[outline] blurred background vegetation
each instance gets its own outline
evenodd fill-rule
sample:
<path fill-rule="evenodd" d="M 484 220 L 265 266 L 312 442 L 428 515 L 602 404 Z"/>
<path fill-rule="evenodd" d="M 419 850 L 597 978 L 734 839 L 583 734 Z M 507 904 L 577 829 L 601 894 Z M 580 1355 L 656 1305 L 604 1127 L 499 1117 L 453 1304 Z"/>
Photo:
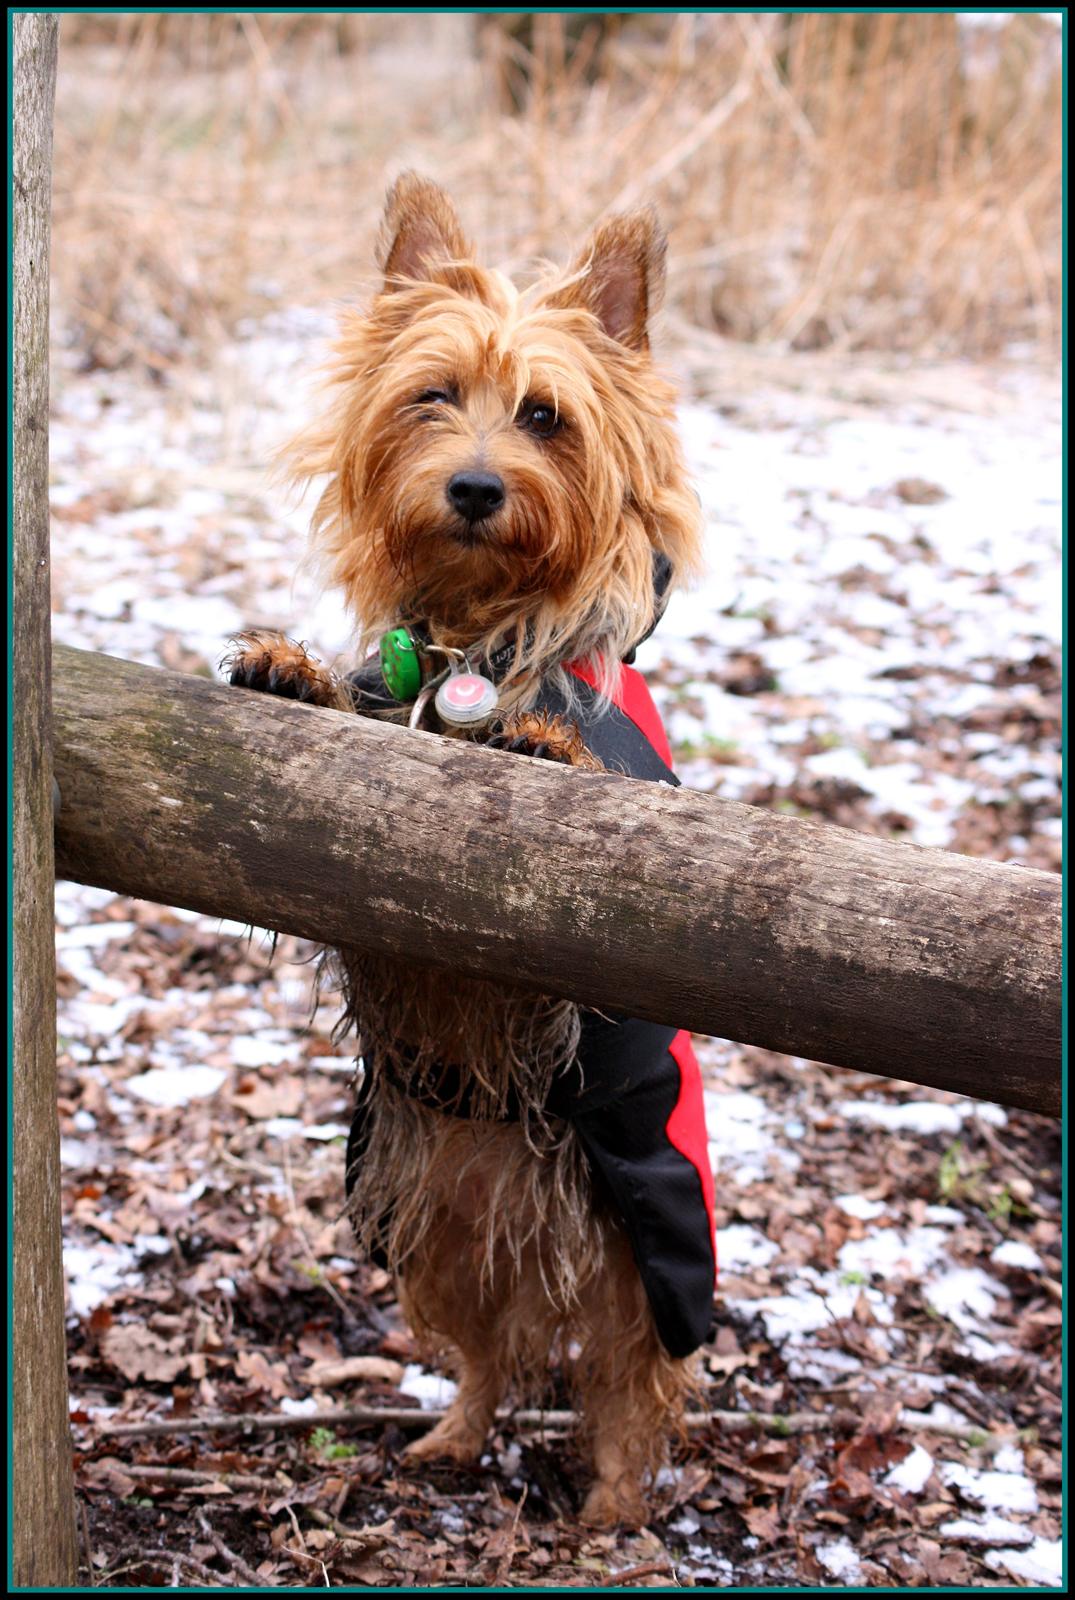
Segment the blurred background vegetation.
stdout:
<path fill-rule="evenodd" d="M 1017 12 L 988 27 L 945 12 L 715 14 L 237 14 L 76 13 L 62 16 L 54 182 L 56 303 L 65 337 L 91 367 L 138 363 L 165 374 L 183 351 L 231 338 L 238 319 L 276 308 L 319 305 L 362 292 L 386 183 L 408 165 L 446 184 L 489 261 L 518 266 L 536 255 L 562 259 L 602 211 L 654 199 L 672 235 L 667 323 L 673 339 L 712 336 L 785 350 L 892 351 L 942 356 L 1055 353 L 1059 333 L 1061 214 L 1061 34 L 1048 16 Z"/>

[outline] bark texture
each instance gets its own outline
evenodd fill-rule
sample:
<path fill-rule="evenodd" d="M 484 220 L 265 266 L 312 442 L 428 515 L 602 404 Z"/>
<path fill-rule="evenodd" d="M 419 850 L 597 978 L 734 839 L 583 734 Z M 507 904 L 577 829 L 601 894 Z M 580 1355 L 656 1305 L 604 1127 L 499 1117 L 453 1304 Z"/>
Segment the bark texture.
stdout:
<path fill-rule="evenodd" d="M 53 806 L 50 736 L 50 610 L 48 484 L 48 318 L 52 125 L 57 53 L 57 15 L 38 12 L 13 15 L 14 563 L 13 735 L 14 967 L 13 1178 L 13 1577 L 17 1587 L 74 1585 L 77 1574 L 71 1443 L 68 1416 L 60 1221 L 59 1137 L 56 1104 Z"/>

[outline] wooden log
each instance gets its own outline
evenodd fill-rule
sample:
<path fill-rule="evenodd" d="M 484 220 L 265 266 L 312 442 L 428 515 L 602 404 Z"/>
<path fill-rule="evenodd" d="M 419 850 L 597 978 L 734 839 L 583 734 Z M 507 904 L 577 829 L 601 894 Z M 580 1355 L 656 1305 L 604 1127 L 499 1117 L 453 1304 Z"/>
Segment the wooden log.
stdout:
<path fill-rule="evenodd" d="M 57 871 L 80 881 L 333 944 L 388 950 L 409 961 L 520 982 L 586 1003 L 802 1056 L 1054 1114 L 1060 1107 L 1060 882 L 1053 875 L 883 840 L 693 792 L 583 772 L 87 653 L 56 651 L 55 745 L 63 805 L 57 832 Z"/>
<path fill-rule="evenodd" d="M 49 267 L 52 122 L 57 56 L 58 17 L 41 11 L 12 17 L 13 75 L 14 506 L 13 773 L 13 1290 L 12 1294 L 13 1470 L 12 1573 L 16 1587 L 72 1587 L 77 1576 L 72 1456 L 67 1396 L 56 1075 L 53 816 L 50 735 L 50 589 L 48 483 L 49 355 Z"/>

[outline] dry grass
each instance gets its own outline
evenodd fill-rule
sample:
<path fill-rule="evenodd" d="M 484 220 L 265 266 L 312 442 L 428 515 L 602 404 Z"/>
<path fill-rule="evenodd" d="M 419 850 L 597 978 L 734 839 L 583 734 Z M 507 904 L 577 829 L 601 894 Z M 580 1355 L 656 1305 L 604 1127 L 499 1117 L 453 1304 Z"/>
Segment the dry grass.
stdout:
<path fill-rule="evenodd" d="M 968 33 L 951 13 L 646 14 L 614 19 L 581 15 L 135 14 L 63 16 L 55 162 L 55 258 L 58 308 L 88 362 L 109 365 L 132 359 L 166 371 L 187 347 L 224 340 L 239 317 L 276 305 L 315 304 L 359 290 L 386 181 L 405 165 L 415 165 L 449 186 L 488 255 L 500 261 L 564 253 L 600 211 L 654 198 L 672 232 L 671 322 L 787 349 L 893 350 L 986 356 L 1017 343 L 1055 350 L 1060 306 L 1061 72 L 1059 29 L 1033 14 L 1015 15 L 1005 27 Z"/>

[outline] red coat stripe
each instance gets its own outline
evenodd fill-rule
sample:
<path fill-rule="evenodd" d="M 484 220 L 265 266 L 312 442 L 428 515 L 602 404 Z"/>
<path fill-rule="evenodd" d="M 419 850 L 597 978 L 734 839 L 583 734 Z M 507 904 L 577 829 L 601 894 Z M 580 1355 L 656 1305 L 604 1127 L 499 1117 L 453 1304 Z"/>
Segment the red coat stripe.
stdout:
<path fill-rule="evenodd" d="M 644 678 L 635 668 L 621 664 L 618 680 L 610 697 L 614 705 L 635 724 L 666 765 L 672 767 L 671 749 L 660 716 Z M 597 688 L 597 677 L 590 663 L 583 661 L 568 663 L 568 670 L 591 687 Z"/>

